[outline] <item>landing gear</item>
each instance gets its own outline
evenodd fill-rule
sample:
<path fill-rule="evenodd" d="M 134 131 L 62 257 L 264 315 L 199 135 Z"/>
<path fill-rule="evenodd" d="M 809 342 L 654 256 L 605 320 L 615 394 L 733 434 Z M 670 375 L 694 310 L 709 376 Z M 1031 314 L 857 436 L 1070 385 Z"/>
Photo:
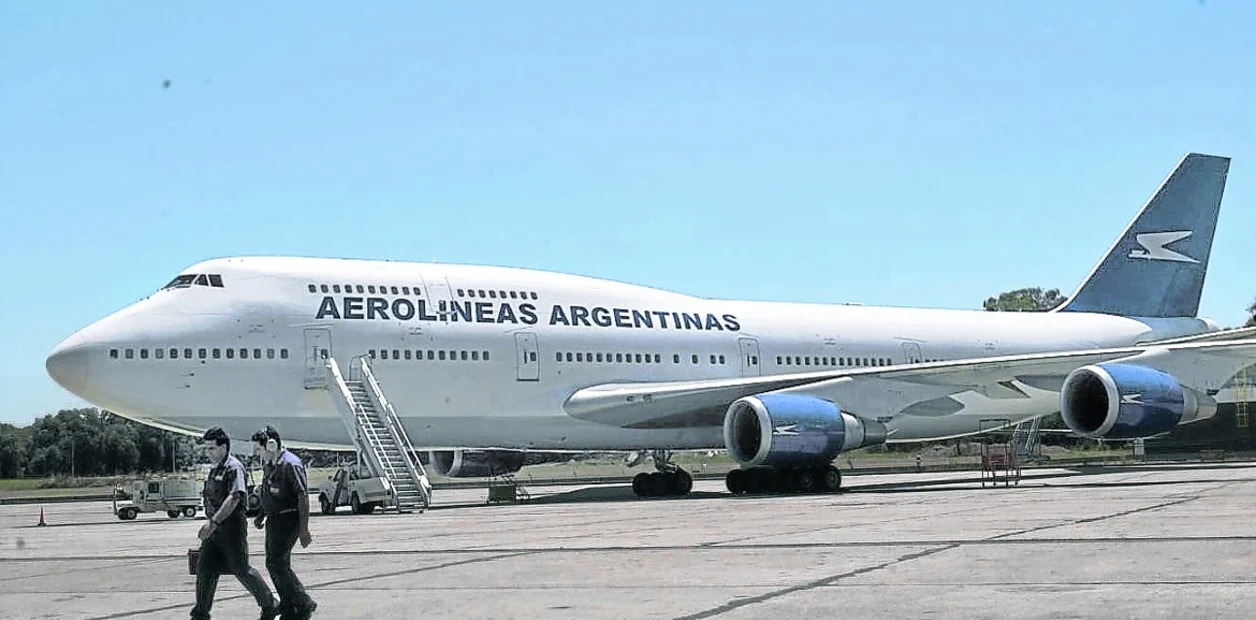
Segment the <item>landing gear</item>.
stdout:
<path fill-rule="evenodd" d="M 688 494 L 692 489 L 693 479 L 689 472 L 670 462 L 670 452 L 663 450 L 653 450 L 653 459 L 657 472 L 640 472 L 633 478 L 632 485 L 634 493 L 637 497 L 654 497 L 683 496 Z"/>
<path fill-rule="evenodd" d="M 764 467 L 731 470 L 726 477 L 726 485 L 729 491 L 735 495 L 764 493 L 801 494 L 838 492 L 841 487 L 841 473 L 834 465 L 817 465 L 811 466 L 782 468 Z"/>

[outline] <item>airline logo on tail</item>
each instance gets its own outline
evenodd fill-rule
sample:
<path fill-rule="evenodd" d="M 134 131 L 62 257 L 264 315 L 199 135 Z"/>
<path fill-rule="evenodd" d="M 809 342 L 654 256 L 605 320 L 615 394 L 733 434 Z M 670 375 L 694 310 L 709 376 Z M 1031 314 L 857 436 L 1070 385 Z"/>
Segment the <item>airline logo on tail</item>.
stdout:
<path fill-rule="evenodd" d="M 1166 246 L 1191 236 L 1194 231 L 1171 231 L 1169 232 L 1143 233 L 1136 235 L 1136 241 L 1142 247 L 1130 250 L 1129 258 L 1134 258 L 1163 261 L 1196 263 L 1200 261 L 1168 248 Z"/>

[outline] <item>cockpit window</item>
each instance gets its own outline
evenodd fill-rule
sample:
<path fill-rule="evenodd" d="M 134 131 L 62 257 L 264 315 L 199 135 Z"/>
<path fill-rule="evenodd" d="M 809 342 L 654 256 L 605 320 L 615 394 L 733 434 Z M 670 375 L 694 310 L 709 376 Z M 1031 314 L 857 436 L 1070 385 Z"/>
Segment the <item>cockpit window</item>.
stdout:
<path fill-rule="evenodd" d="M 163 287 L 163 290 L 167 289 L 188 287 L 192 285 L 196 277 L 196 274 L 183 274 L 174 278 L 173 280 Z"/>
<path fill-rule="evenodd" d="M 182 274 L 177 276 L 170 282 L 161 288 L 162 290 L 191 287 L 189 286 L 206 286 L 210 287 L 223 288 L 223 281 L 220 274 Z"/>

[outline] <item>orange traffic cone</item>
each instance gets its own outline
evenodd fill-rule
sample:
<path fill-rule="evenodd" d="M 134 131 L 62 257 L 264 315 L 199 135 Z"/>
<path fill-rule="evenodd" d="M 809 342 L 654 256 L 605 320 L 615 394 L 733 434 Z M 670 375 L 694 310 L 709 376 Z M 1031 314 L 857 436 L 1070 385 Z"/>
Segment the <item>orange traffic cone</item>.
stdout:
<path fill-rule="evenodd" d="M 38 526 L 46 526 L 44 511 L 44 508 L 41 506 L 39 519 Z"/>

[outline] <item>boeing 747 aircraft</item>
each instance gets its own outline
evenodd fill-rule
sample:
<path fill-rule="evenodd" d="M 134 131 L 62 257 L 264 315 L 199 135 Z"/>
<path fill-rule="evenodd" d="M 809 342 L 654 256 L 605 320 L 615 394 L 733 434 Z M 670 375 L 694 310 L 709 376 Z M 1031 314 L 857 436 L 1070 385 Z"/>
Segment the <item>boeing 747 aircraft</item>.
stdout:
<path fill-rule="evenodd" d="M 1182 160 L 1066 303 L 1047 313 L 1017 313 L 708 299 L 612 281 L 516 268 L 294 257 L 230 257 L 195 263 L 150 296 L 90 325 L 61 342 L 46 361 L 47 371 L 62 387 L 96 405 L 143 423 L 192 434 L 219 424 L 237 438 L 274 423 L 296 447 L 354 449 L 341 406 L 344 367 L 363 362 L 408 435 L 445 476 L 482 475 L 486 464 L 500 471 L 517 470 L 529 451 L 657 451 L 656 472 L 639 475 L 633 486 L 640 495 L 687 494 L 693 478 L 665 457 L 671 449 L 725 449 L 742 467 L 727 475 L 728 490 L 739 494 L 773 487 L 800 491 L 838 490 L 841 473 L 831 465 L 837 454 L 875 444 L 950 438 L 981 433 L 993 418 L 1011 425 L 1059 411 L 1072 432 L 1095 439 L 1151 436 L 1215 414 L 1217 390 L 1256 358 L 1251 329 L 1221 333 L 1216 322 L 1196 317 L 1230 159 L 1191 153 Z"/>

